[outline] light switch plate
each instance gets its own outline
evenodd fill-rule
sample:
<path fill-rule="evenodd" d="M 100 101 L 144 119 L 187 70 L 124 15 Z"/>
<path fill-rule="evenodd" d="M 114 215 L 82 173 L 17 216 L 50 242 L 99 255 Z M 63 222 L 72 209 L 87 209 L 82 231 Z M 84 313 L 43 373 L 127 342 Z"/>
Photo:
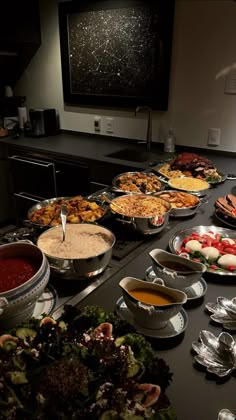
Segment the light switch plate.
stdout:
<path fill-rule="evenodd" d="M 105 120 L 105 131 L 109 133 L 113 133 L 114 131 L 114 119 L 110 117 L 107 117 Z"/>
<path fill-rule="evenodd" d="M 236 75 L 232 76 L 230 76 L 226 77 L 225 82 L 225 88 L 224 92 L 230 94 L 236 94 Z"/>
<path fill-rule="evenodd" d="M 94 129 L 96 132 L 100 132 L 101 130 L 101 117 L 99 116 L 95 116 L 94 119 Z"/>
<path fill-rule="evenodd" d="M 220 143 L 221 129 L 217 128 L 209 128 L 208 133 L 208 145 L 211 146 L 218 146 Z"/>

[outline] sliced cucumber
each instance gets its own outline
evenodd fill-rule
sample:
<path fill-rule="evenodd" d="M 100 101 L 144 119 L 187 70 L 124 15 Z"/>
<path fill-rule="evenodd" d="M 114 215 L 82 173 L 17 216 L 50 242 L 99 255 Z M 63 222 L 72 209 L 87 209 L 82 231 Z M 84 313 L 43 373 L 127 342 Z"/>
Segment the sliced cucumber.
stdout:
<path fill-rule="evenodd" d="M 16 336 L 24 340 L 30 338 L 30 340 L 33 340 L 37 333 L 36 332 L 36 331 L 30 328 L 22 327 L 18 327 L 16 331 Z"/>

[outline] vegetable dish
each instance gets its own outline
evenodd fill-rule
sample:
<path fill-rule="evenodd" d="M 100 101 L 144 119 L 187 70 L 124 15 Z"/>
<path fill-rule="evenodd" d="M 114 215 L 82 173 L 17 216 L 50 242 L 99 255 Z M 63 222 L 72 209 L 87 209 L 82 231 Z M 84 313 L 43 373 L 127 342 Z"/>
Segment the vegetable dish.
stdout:
<path fill-rule="evenodd" d="M 104 215 L 106 211 L 105 207 L 102 206 L 93 201 L 86 199 L 79 195 L 75 197 L 67 199 L 62 198 L 53 200 L 52 202 L 47 205 L 43 205 L 42 201 L 42 206 L 34 211 L 29 211 L 29 220 L 34 223 L 41 225 L 54 226 L 61 224 L 61 220 L 60 213 L 62 204 L 66 204 L 67 210 L 67 223 L 93 222 L 98 220 Z"/>
<path fill-rule="evenodd" d="M 82 312 L 75 307 L 66 306 L 61 319 L 57 321 L 50 317 L 44 317 L 40 320 L 32 318 L 27 322 L 0 336 L 0 356 L 2 362 L 0 366 L 0 395 L 1 419 L 15 420 L 19 419 L 30 420 L 34 419 L 47 420 L 52 419 L 113 420 L 141 419 L 159 420 L 175 420 L 176 416 L 165 391 L 173 377 L 166 362 L 157 355 L 150 343 L 129 324 L 120 320 L 112 313 L 107 314 L 102 308 L 91 306 L 85 307 Z"/>
<path fill-rule="evenodd" d="M 128 172 L 123 174 L 122 174 L 117 177 L 113 180 L 113 186 L 116 188 L 125 192 L 142 193 L 153 193 L 161 190 L 162 186 L 161 182 L 156 175 L 152 173 L 132 172 Z"/>

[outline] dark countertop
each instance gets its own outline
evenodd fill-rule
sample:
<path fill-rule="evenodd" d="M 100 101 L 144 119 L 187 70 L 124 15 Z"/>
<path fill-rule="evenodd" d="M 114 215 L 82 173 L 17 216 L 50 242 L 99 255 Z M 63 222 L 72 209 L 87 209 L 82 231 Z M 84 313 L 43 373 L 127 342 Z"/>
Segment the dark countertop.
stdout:
<path fill-rule="evenodd" d="M 139 142 L 126 139 L 94 134 L 67 132 L 63 132 L 57 135 L 46 137 L 27 137 L 21 136 L 17 139 L 12 138 L 11 136 L 0 138 L 0 156 L 5 150 L 7 155 L 7 150 L 12 148 L 29 151 L 37 153 L 43 153 L 60 156 L 69 159 L 78 159 L 85 161 L 92 160 L 112 164 L 134 167 L 138 169 L 145 169 L 160 161 L 173 158 L 173 154 L 163 152 L 163 144 L 153 142 L 151 152 L 146 154 L 145 144 L 139 144 Z M 176 153 L 186 150 L 206 155 L 215 162 L 219 170 L 223 171 L 222 160 L 222 156 L 230 157 L 234 160 L 235 153 L 223 152 L 219 152 L 214 149 L 199 149 L 191 147 L 187 148 L 186 147 L 176 146 Z M 122 159 L 107 156 L 116 152 L 127 149 L 130 156 L 130 160 L 126 157 Z M 134 156 L 137 154 L 146 156 L 146 160 L 142 161 Z M 233 172 L 234 165 L 229 164 L 232 169 L 227 168 L 227 172 Z"/>
<path fill-rule="evenodd" d="M 140 152 L 145 152 L 145 144 L 141 145 L 127 140 L 109 137 L 79 133 L 75 134 L 67 133 L 61 133 L 57 135 L 48 137 L 26 137 L 22 136 L 18 139 L 11 138 L 10 136 L 2 138 L 0 138 L 0 145 L 5 145 L 7 148 L 22 149 L 33 151 L 39 153 L 44 153 L 61 156 L 72 159 L 78 158 L 82 160 L 94 160 L 102 162 L 113 163 L 120 165 L 127 165 L 134 166 L 134 162 L 137 168 L 144 169 L 149 165 L 149 161 L 141 162 L 118 159 L 110 157 L 106 155 L 128 148 L 132 150 L 140 150 Z M 150 154 L 151 160 L 157 161 L 161 159 L 166 158 L 166 154 L 163 153 L 157 145 L 153 144 L 153 152 Z"/>
<path fill-rule="evenodd" d="M 188 316 L 188 324 L 185 332 L 174 338 L 162 339 L 150 339 L 161 357 L 165 359 L 174 374 L 172 383 L 166 391 L 177 413 L 178 420 L 216 420 L 220 409 L 227 408 L 236 414 L 235 397 L 235 375 L 222 379 L 206 374 L 206 370 L 195 364 L 191 348 L 192 342 L 197 341 L 201 330 L 208 330 L 217 336 L 223 331 L 221 324 L 213 324 L 210 320 L 210 316 L 205 310 L 205 303 L 210 302 L 216 302 L 217 296 L 224 296 L 231 299 L 236 295 L 235 278 L 204 275 L 208 288 L 204 297 L 188 303 L 184 307 Z M 208 203 L 201 206 L 197 214 L 187 219 L 180 220 L 168 230 L 168 228 L 156 235 L 156 241 L 128 264 L 78 304 L 81 308 L 87 305 L 99 305 L 110 311 L 114 311 L 117 300 L 121 295 L 121 290 L 118 285 L 119 281 L 126 275 L 143 279 L 146 270 L 151 264 L 150 251 L 155 248 L 168 249 L 168 243 L 171 236 L 176 232 L 183 229 L 200 225 L 209 226 L 214 225 L 224 227 L 214 215 L 214 203 L 217 197 L 231 192 L 236 194 L 235 180 L 226 180 L 225 182 L 209 190 Z M 234 165 L 234 158 L 225 158 L 223 164 L 225 171 L 233 171 Z M 76 297 L 70 302 L 76 305 Z M 232 331 L 231 333 L 236 340 L 236 335 Z"/>

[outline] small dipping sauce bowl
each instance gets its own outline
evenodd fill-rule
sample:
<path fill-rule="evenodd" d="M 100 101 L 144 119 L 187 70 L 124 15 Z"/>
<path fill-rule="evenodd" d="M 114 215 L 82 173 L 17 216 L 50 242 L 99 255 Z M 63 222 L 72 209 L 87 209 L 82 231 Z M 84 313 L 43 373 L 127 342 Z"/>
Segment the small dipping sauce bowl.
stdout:
<path fill-rule="evenodd" d="M 187 302 L 187 297 L 185 293 L 181 291 L 172 289 L 158 284 L 145 282 L 145 281 L 132 277 L 125 277 L 119 282 L 119 286 L 121 287 L 124 300 L 128 308 L 132 313 L 136 322 L 142 327 L 150 329 L 160 329 L 165 327 L 170 319 L 176 315 L 182 308 L 182 305 Z"/>
<path fill-rule="evenodd" d="M 164 281 L 164 285 L 171 288 L 181 290 L 185 292 L 195 283 L 201 279 L 202 275 L 206 270 L 206 266 L 204 264 L 192 261 L 184 257 L 179 256 L 163 250 L 161 249 L 153 249 L 149 254 L 152 260 L 152 266 L 155 273 L 160 278 Z"/>

